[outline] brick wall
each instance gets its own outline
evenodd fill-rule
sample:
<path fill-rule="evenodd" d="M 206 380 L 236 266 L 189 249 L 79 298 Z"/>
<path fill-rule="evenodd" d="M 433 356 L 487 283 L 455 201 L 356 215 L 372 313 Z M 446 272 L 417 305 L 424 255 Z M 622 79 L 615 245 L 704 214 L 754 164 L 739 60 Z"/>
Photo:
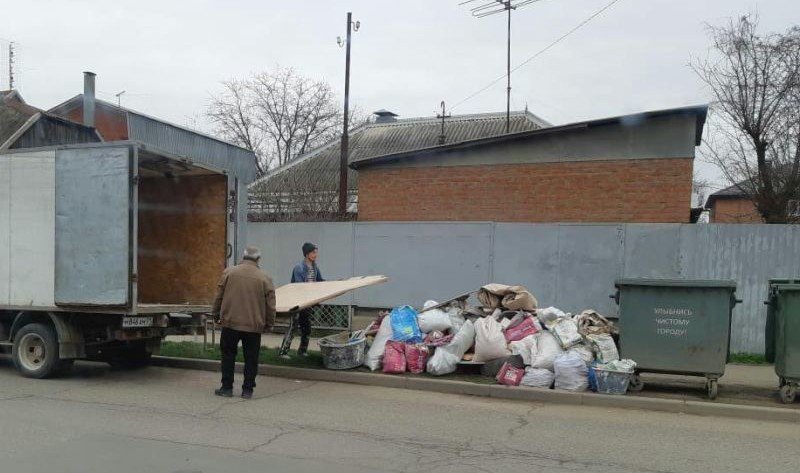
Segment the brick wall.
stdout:
<path fill-rule="evenodd" d="M 359 171 L 359 221 L 487 221 L 510 222 L 670 222 L 681 223 L 689 221 L 693 159 L 644 159 L 632 160 L 440 167 L 408 167 L 366 168 Z"/>
<path fill-rule="evenodd" d="M 763 220 L 757 211 L 754 204 L 750 200 L 738 198 L 726 198 L 715 200 L 711 209 L 710 222 L 713 223 L 763 223 Z"/>

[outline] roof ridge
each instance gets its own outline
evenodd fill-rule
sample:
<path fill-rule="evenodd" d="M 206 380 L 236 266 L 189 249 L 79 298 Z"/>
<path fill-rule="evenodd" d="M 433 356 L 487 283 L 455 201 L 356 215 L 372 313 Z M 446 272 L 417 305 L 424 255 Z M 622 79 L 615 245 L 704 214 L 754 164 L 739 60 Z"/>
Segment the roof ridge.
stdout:
<path fill-rule="evenodd" d="M 442 117 L 432 116 L 418 116 L 420 117 L 399 118 L 393 121 L 379 122 L 372 122 L 368 125 L 375 126 L 396 126 L 421 123 L 430 121 L 433 122 L 440 122 Z M 477 120 L 484 119 L 502 119 L 506 117 L 506 112 L 486 112 L 482 113 L 478 113 L 455 115 L 448 116 L 447 120 L 451 122 L 456 121 Z M 520 116 L 527 117 L 530 113 L 522 109 L 517 111 L 511 111 L 510 115 L 515 117 Z"/>

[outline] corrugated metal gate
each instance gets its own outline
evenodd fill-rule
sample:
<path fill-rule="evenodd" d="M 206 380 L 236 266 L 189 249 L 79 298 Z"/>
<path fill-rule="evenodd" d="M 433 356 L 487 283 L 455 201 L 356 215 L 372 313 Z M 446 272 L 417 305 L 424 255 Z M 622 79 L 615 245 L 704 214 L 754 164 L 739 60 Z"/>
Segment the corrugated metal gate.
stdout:
<path fill-rule="evenodd" d="M 248 223 L 248 242 L 262 248 L 265 269 L 272 274 L 278 284 L 288 283 L 293 265 L 301 259 L 300 248 L 303 242 L 312 241 L 320 246 L 320 265 L 324 276 L 330 279 L 369 274 L 385 274 L 391 278 L 387 284 L 363 289 L 337 299 L 329 304 L 369 307 L 390 307 L 403 304 L 419 306 L 427 299 L 443 299 L 474 289 L 488 282 L 522 284 L 531 289 L 543 306 L 553 305 L 572 312 L 593 308 L 605 314 L 616 315 L 617 307 L 608 296 L 614 289 L 614 280 L 621 277 L 640 277 L 737 280 L 737 296 L 745 301 L 734 309 L 732 351 L 763 353 L 766 287 L 768 278 L 800 278 L 800 226 L 786 225 L 600 224 L 417 223 L 316 222 L 312 223 Z"/>

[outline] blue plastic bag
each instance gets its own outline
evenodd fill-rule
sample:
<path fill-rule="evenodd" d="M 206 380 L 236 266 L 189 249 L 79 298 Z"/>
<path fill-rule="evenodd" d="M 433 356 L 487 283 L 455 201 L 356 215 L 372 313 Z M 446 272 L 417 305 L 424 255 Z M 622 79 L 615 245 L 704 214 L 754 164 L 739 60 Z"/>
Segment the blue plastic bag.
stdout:
<path fill-rule="evenodd" d="M 593 361 L 589 366 L 588 373 L 588 377 L 589 389 L 593 392 L 597 392 L 598 390 L 596 375 L 594 368 L 598 363 Z"/>
<path fill-rule="evenodd" d="M 393 309 L 390 314 L 392 333 L 392 340 L 409 343 L 421 343 L 423 339 L 422 334 L 417 321 L 417 313 L 411 306 L 401 306 Z"/>

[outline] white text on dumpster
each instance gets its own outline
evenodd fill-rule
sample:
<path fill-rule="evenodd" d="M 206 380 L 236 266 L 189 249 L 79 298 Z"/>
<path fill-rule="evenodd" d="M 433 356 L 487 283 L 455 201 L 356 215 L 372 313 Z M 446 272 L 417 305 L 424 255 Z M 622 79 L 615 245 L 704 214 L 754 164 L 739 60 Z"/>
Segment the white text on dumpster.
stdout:
<path fill-rule="evenodd" d="M 694 315 L 692 309 L 684 308 L 668 308 L 658 307 L 654 309 L 654 314 L 658 316 L 655 320 L 657 325 L 656 332 L 659 336 L 678 337 L 686 336 L 688 332 L 687 329 L 691 322 L 687 317 Z"/>

